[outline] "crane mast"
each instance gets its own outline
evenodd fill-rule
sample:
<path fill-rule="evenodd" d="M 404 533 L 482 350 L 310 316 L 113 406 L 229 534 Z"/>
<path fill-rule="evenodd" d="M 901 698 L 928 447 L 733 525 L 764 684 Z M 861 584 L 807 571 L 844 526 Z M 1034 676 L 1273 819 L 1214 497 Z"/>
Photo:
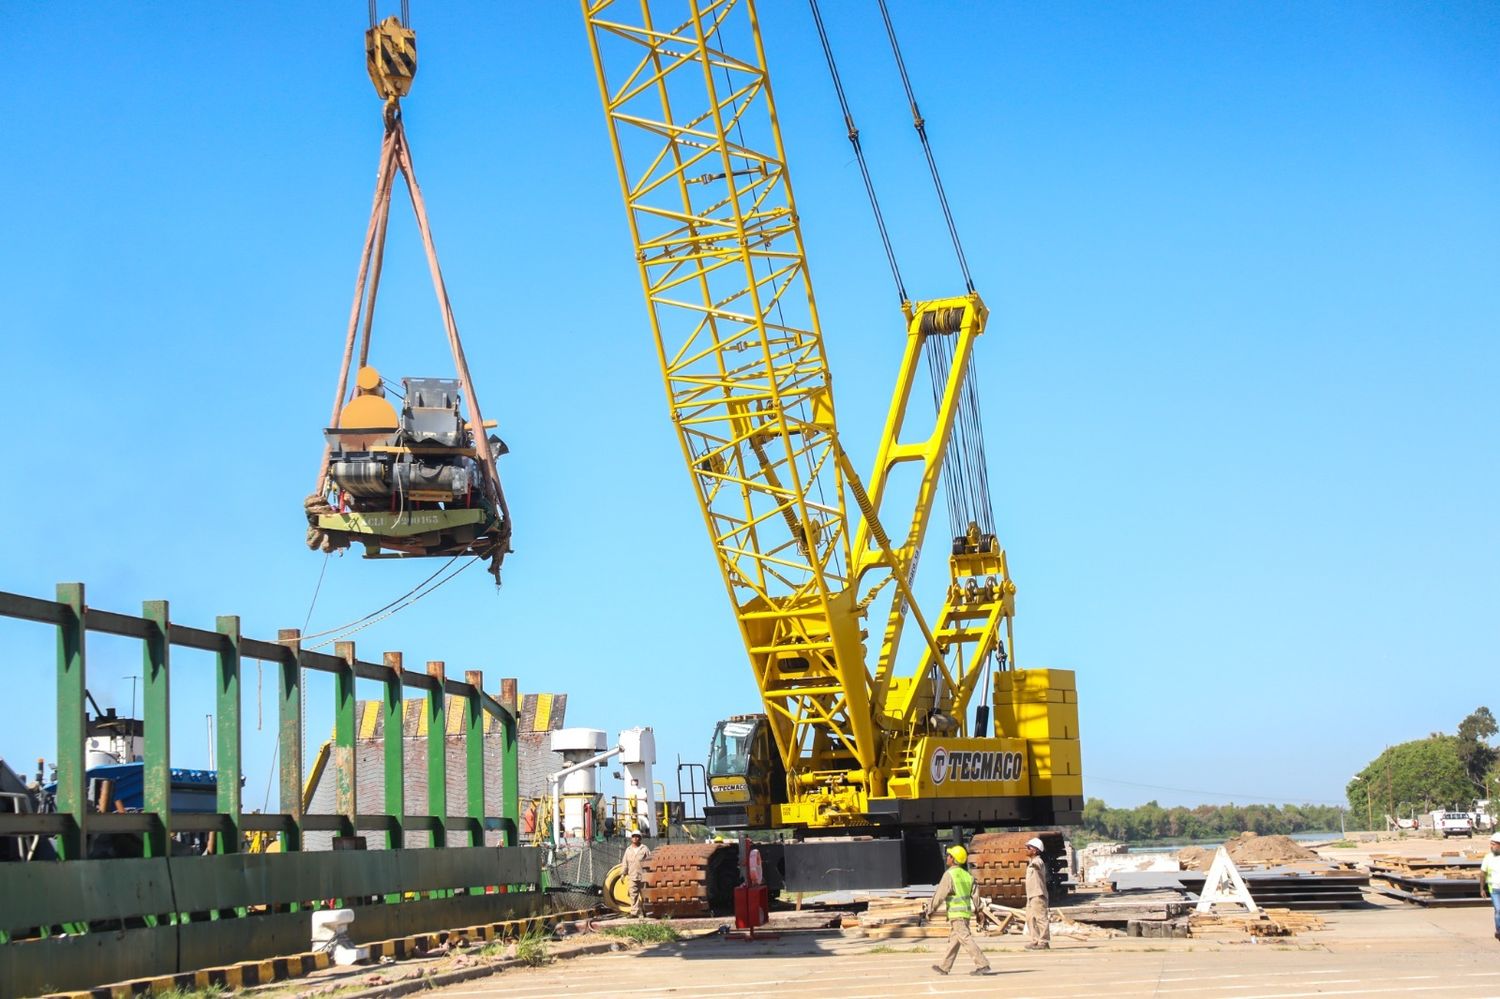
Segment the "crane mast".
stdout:
<path fill-rule="evenodd" d="M 870 825 L 881 803 L 932 793 L 926 778 L 934 739 L 974 737 L 967 709 L 994 664 L 1003 669 L 1014 594 L 1002 548 L 975 523 L 953 540 L 947 598 L 931 619 L 918 608 L 911 588 L 976 342 L 988 313 L 978 294 L 903 305 L 906 345 L 872 474 L 861 479 L 840 441 L 827 359 L 753 0 L 675 0 L 671 20 L 659 20 L 651 0 L 583 0 L 594 63 L 672 420 L 757 684 L 787 786 L 772 824 L 820 828 Z M 911 413 L 918 372 L 928 350 L 941 350 L 944 375 L 934 386 L 935 414 L 930 424 Z M 909 621 L 921 635 L 916 669 L 902 676 L 896 656 Z M 893 471 L 914 465 L 914 488 L 892 488 Z M 911 504 L 893 512 L 898 532 L 887 531 L 881 516 L 910 492 Z M 886 607 L 871 656 L 870 609 Z"/>

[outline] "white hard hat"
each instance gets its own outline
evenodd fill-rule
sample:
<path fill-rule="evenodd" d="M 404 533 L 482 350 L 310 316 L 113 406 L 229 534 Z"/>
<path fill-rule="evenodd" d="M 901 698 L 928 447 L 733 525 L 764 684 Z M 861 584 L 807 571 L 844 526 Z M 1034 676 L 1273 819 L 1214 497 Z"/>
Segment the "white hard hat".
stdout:
<path fill-rule="evenodd" d="M 1500 843 L 1500 832 L 1497 832 L 1491 836 L 1489 841 L 1492 843 Z"/>
<path fill-rule="evenodd" d="M 1045 852 L 1045 847 L 1042 841 L 1038 838 L 1033 837 L 1027 841 L 1026 846 L 1034 848 L 1040 852 Z"/>

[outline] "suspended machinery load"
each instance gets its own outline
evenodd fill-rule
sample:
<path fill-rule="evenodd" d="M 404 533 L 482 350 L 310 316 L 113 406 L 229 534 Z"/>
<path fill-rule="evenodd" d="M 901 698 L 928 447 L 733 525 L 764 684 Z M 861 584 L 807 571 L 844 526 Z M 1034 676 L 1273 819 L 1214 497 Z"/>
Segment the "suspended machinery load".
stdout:
<path fill-rule="evenodd" d="M 416 68 L 415 35 L 403 18 L 391 17 L 371 26 L 365 37 L 369 75 L 383 101 L 385 130 L 371 216 L 365 240 L 335 396 L 317 488 L 305 501 L 308 547 L 327 553 L 361 543 L 368 558 L 469 556 L 487 559 L 497 580 L 502 559 L 510 549 L 511 524 L 495 461 L 508 450 L 500 439 L 486 432 L 496 424 L 483 420 L 443 279 L 406 139 L 399 101 L 408 93 Z M 394 177 L 399 172 L 406 182 L 456 371 L 456 378 L 403 377 L 398 407 L 387 398 L 396 391 L 368 361 Z M 354 386 L 348 386 L 351 367 L 355 367 Z"/>

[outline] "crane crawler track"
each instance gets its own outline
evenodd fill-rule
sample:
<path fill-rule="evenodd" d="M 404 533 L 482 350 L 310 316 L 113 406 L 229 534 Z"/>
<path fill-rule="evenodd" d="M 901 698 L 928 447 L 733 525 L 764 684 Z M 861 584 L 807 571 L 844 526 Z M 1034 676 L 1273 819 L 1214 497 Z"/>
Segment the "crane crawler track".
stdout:
<path fill-rule="evenodd" d="M 650 916 L 669 918 L 707 917 L 733 911 L 733 890 L 739 879 L 736 844 L 675 844 L 656 848 L 645 864 L 645 909 Z"/>
<path fill-rule="evenodd" d="M 1029 856 L 1025 843 L 1036 835 L 1047 845 L 1044 854 L 1050 869 L 1055 866 L 1054 858 L 1062 854 L 1062 837 L 1060 833 L 1005 832 L 1001 833 L 982 833 L 974 836 L 969 845 L 969 868 L 974 878 L 976 890 L 981 896 L 1004 905 L 1020 908 L 1025 906 L 1026 898 L 1024 881 Z"/>

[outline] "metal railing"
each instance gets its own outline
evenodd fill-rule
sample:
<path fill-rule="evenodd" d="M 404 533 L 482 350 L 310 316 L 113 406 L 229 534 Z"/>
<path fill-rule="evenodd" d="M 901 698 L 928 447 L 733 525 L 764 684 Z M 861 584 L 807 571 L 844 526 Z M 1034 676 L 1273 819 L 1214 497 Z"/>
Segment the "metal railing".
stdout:
<path fill-rule="evenodd" d="M 56 628 L 56 782 L 51 813 L 0 813 L 0 837 L 53 836 L 59 860 L 0 863 L 0 980 L 61 988 L 197 967 L 207 958 L 249 960 L 307 949 L 305 909 L 335 904 L 357 907 L 356 939 L 472 923 L 545 909 L 539 850 L 518 847 L 517 683 L 504 679 L 499 700 L 484 692 L 481 671 L 465 671 L 463 681 L 448 678 L 443 662 L 429 661 L 424 671 L 407 671 L 400 652 L 385 652 L 380 663 L 359 660 L 353 642 L 337 642 L 333 656 L 304 649 L 298 630 L 283 630 L 273 642 L 243 636 L 238 616 L 219 616 L 213 631 L 173 623 L 166 601 L 146 601 L 140 617 L 88 607 L 82 583 L 64 583 L 53 601 L 0 591 L 0 616 Z M 135 638 L 142 648 L 143 807 L 137 812 L 96 812 L 89 796 L 85 750 L 89 634 Z M 170 714 L 174 649 L 200 650 L 214 655 L 216 806 L 212 813 L 173 811 Z M 278 813 L 245 812 L 242 803 L 241 673 L 246 662 L 276 666 Z M 304 807 L 303 678 L 307 669 L 332 675 L 334 690 L 332 748 L 325 776 L 335 783 L 335 813 L 307 814 Z M 383 810 L 375 815 L 358 811 L 356 679 L 377 681 L 383 687 Z M 425 813 L 407 812 L 402 714 L 408 688 L 425 694 L 427 789 Z M 383 835 L 385 851 L 302 852 L 303 834 L 318 829 L 348 838 L 369 830 Z M 466 804 L 462 814 L 448 815 L 446 738 L 455 726 L 464 744 Z M 87 860 L 92 839 L 121 835 L 141 837 L 139 858 Z M 173 837 L 211 833 L 211 856 L 174 856 Z M 498 815 L 486 814 L 485 775 L 495 763 L 502 769 Z M 501 730 L 499 760 L 486 753 L 485 717 Z M 244 853 L 253 836 L 278 840 L 276 853 Z M 406 832 L 426 832 L 431 849 L 403 849 Z M 445 847 L 449 831 L 467 835 L 467 847 Z M 484 847 L 488 831 L 499 831 L 502 847 Z M 462 723 L 450 724 L 449 710 L 461 711 Z"/>
<path fill-rule="evenodd" d="M 482 845 L 486 828 L 503 829 L 506 845 L 515 845 L 518 813 L 515 684 L 508 680 L 509 703 L 502 704 L 483 691 L 481 670 L 466 671 L 464 682 L 447 678 L 443 662 L 431 661 L 421 673 L 404 670 L 402 652 L 385 652 L 382 664 L 358 660 L 353 642 L 338 642 L 333 655 L 301 650 L 298 630 L 282 630 L 275 643 L 243 637 L 238 616 L 218 616 L 214 632 L 170 622 L 167 601 L 146 601 L 140 618 L 87 607 L 83 584 L 64 583 L 53 601 L 0 592 L 0 615 L 57 627 L 57 782 L 54 814 L 0 816 L 0 835 L 56 835 L 61 858 L 85 858 L 87 836 L 102 833 L 141 833 L 146 856 L 165 856 L 174 832 L 215 832 L 218 852 L 236 852 L 244 834 L 258 831 L 278 834 L 284 851 L 298 850 L 304 829 L 328 830 L 347 836 L 368 828 L 384 832 L 388 846 L 400 847 L 404 829 L 430 831 L 434 847 L 443 845 L 447 829 L 468 830 L 472 845 Z M 138 814 L 93 814 L 88 805 L 85 752 L 88 631 L 137 639 L 143 647 L 144 808 Z M 171 809 L 170 726 L 171 650 L 175 647 L 203 650 L 215 655 L 217 807 L 216 813 L 174 813 Z M 400 733 L 404 689 L 411 686 L 427 694 L 428 814 L 407 815 L 401 739 L 385 739 L 383 815 L 357 813 L 355 678 L 381 682 L 386 731 Z M 245 813 L 241 801 L 242 781 L 240 679 L 245 660 L 259 660 L 278 666 L 279 813 Z M 303 814 L 302 670 L 319 670 L 334 676 L 334 741 L 330 766 L 336 789 L 336 814 Z M 467 767 L 467 815 L 448 816 L 444 740 L 447 729 L 445 692 L 463 701 Z M 484 815 L 484 713 L 499 719 L 504 728 L 501 810 L 498 816 Z"/>

